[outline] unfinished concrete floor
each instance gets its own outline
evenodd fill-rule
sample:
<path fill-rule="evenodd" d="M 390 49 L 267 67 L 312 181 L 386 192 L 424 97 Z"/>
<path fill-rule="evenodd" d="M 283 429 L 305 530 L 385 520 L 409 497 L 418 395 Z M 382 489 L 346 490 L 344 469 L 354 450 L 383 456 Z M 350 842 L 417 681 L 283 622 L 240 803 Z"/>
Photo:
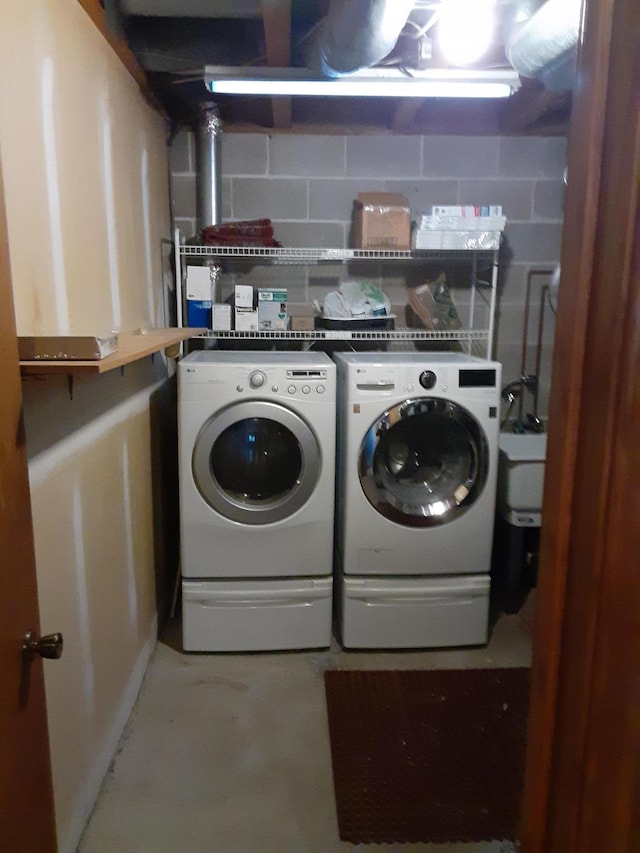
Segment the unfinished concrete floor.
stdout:
<path fill-rule="evenodd" d="M 247 654 L 183 654 L 180 649 L 180 626 L 177 620 L 166 628 L 153 656 L 138 700 L 81 843 L 78 853 L 341 853 L 348 850 L 395 851 L 427 851 L 441 853 L 501 853 L 514 849 L 510 843 L 460 844 L 353 845 L 339 840 L 333 790 L 331 759 L 322 675 L 327 668 L 365 669 L 493 668 L 530 665 L 533 596 L 517 615 L 498 617 L 486 648 L 398 652 L 346 652 L 336 643 L 327 651 Z"/>

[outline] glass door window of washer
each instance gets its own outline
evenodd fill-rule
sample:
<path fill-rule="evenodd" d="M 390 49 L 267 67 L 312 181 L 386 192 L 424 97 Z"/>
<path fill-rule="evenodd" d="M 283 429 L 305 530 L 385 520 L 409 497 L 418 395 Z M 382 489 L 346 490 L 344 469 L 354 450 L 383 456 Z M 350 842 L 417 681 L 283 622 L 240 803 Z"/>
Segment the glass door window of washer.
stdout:
<path fill-rule="evenodd" d="M 405 401 L 384 412 L 369 428 L 362 443 L 359 459 L 359 473 L 360 483 L 369 502 L 383 516 L 399 524 L 412 527 L 443 525 L 459 517 L 478 499 L 486 483 L 489 465 L 489 447 L 484 431 L 476 419 L 463 407 L 450 401 L 432 398 Z"/>

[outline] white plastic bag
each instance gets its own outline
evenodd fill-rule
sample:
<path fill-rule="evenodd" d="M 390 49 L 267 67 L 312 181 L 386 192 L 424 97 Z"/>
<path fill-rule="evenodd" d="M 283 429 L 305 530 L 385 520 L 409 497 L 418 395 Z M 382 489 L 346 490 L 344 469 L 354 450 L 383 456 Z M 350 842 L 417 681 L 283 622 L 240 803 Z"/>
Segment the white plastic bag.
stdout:
<path fill-rule="evenodd" d="M 329 293 L 325 299 L 323 307 L 323 317 L 330 319 L 360 319 L 389 316 L 391 312 L 390 301 L 379 287 L 371 282 L 365 281 L 348 281 L 341 284 L 339 290 Z"/>

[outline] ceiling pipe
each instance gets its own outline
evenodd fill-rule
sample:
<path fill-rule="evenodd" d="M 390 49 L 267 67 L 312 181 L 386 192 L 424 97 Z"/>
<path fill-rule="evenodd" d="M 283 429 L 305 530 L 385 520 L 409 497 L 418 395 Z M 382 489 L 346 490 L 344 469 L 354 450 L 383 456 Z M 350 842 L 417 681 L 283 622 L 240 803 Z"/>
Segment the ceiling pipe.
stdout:
<path fill-rule="evenodd" d="M 310 61 L 311 66 L 325 76 L 336 77 L 374 66 L 391 52 L 415 4 L 415 0 L 332 0 L 327 16 L 320 29 L 318 38 L 314 44 Z"/>
<path fill-rule="evenodd" d="M 574 80 L 575 60 L 581 18 L 582 0 L 548 0 L 542 3 L 531 0 L 516 1 L 507 5 L 505 34 L 504 39 L 506 56 L 513 67 L 521 76 L 541 79 L 547 88 L 557 91 L 572 89 Z"/>

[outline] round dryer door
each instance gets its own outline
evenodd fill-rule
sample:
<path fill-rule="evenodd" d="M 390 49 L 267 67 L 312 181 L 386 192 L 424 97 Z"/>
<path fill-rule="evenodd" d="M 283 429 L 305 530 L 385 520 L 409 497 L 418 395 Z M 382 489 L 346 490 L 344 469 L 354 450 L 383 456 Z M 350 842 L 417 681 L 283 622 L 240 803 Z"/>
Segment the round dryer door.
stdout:
<path fill-rule="evenodd" d="M 367 498 L 375 509 L 390 520 L 408 526 L 429 526 L 445 524 L 458 517 L 472 505 L 484 489 L 488 472 L 488 444 L 483 429 L 474 417 L 463 407 L 447 400 L 431 398 L 406 401 L 385 412 L 369 429 L 362 444 L 359 463 L 360 482 Z"/>
<path fill-rule="evenodd" d="M 212 508 L 231 520 L 254 525 L 273 523 L 289 516 L 302 507 L 314 490 L 321 471 L 321 455 L 318 442 L 312 430 L 300 416 L 283 406 L 265 401 L 248 401 L 227 407 L 210 418 L 199 432 L 192 455 L 192 471 L 197 488 L 204 499 Z"/>

